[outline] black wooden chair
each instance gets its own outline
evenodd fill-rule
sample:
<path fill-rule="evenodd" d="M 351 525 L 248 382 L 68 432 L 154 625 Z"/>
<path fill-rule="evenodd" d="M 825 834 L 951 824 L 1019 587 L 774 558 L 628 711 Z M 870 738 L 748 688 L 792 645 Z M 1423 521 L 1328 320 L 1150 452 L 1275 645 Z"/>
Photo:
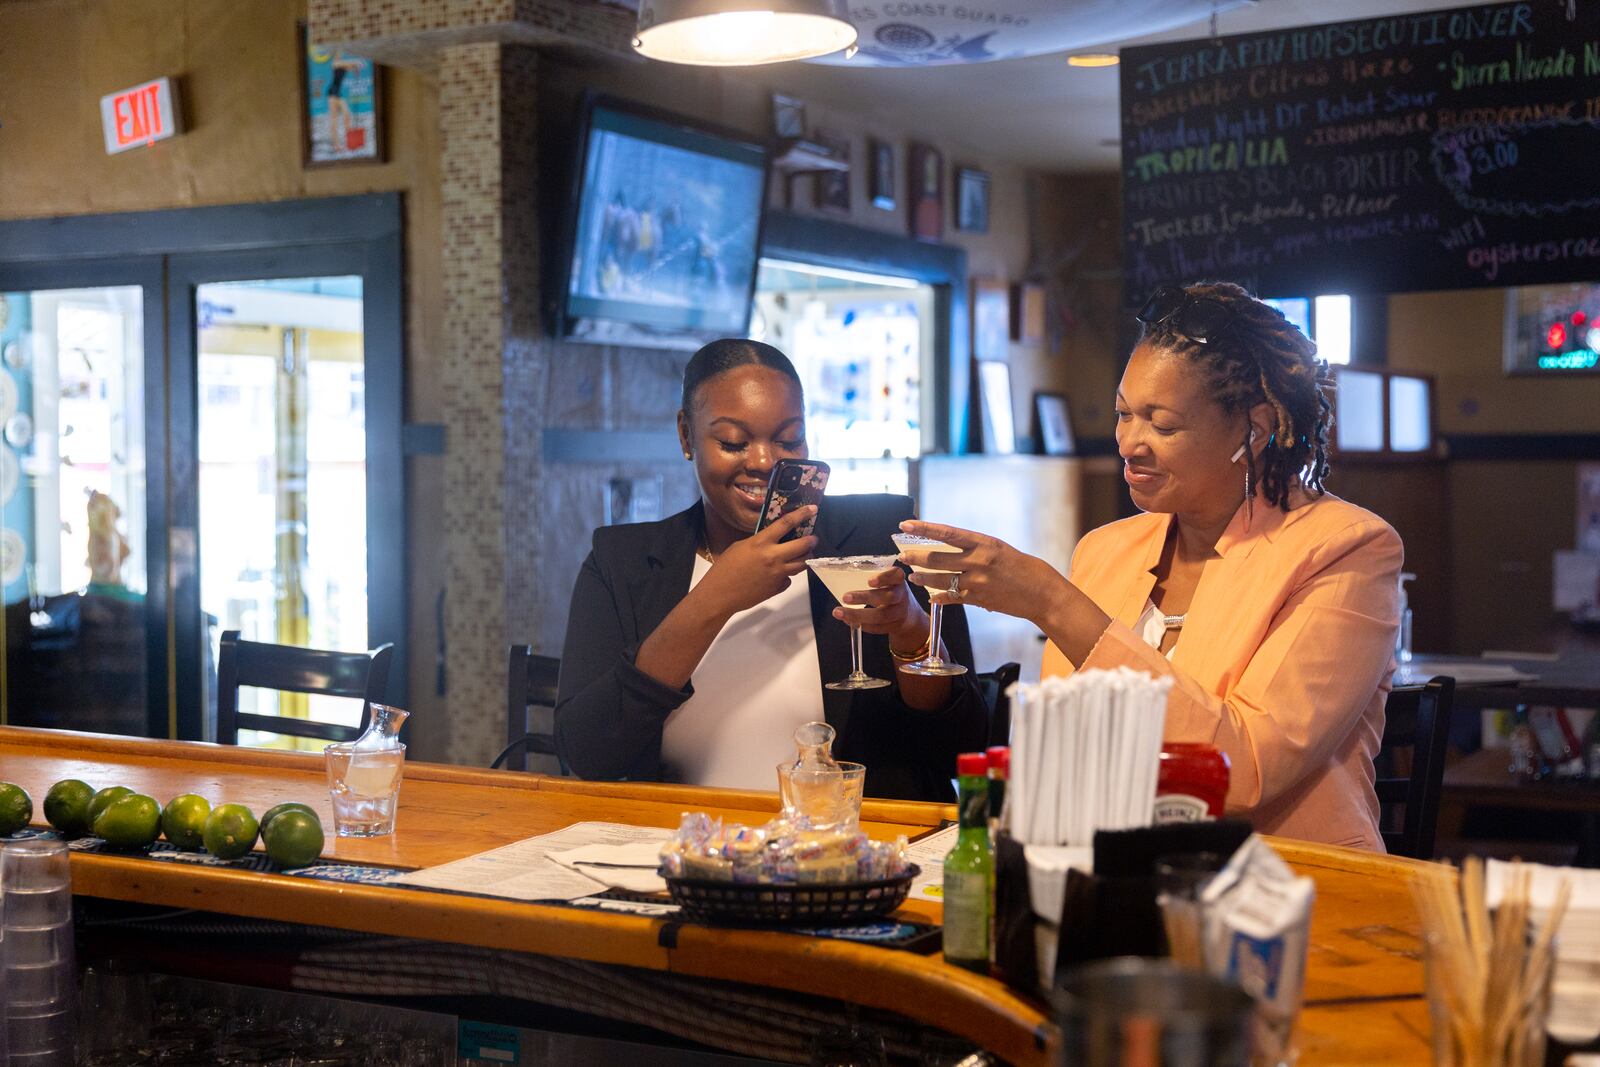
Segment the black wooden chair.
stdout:
<path fill-rule="evenodd" d="M 217 742 L 237 745 L 239 730 L 252 730 L 339 742 L 353 741 L 362 733 L 370 704 L 384 702 L 393 647 L 388 643 L 366 652 L 338 652 L 244 641 L 237 630 L 222 633 L 217 672 Z M 279 691 L 363 699 L 362 726 L 350 727 L 290 717 L 238 712 L 238 690 L 242 685 Z"/>
<path fill-rule="evenodd" d="M 980 673 L 975 676 L 975 681 L 988 709 L 988 746 L 1009 746 L 1010 718 L 1010 704 L 1007 689 L 1019 679 L 1020 665 L 1015 662 L 1006 662 L 993 671 Z"/>
<path fill-rule="evenodd" d="M 1428 860 L 1433 856 L 1455 683 L 1452 677 L 1440 676 L 1422 685 L 1392 689 L 1385 706 L 1386 719 L 1375 785 L 1382 812 L 1383 840 L 1390 854 Z"/>
<path fill-rule="evenodd" d="M 492 768 L 505 767 L 512 770 L 527 770 L 527 753 L 557 757 L 552 718 L 548 731 L 534 730 L 530 721 L 529 708 L 548 709 L 552 717 L 557 698 L 560 662 L 558 658 L 534 654 L 529 645 L 512 645 L 509 656 L 506 748 L 491 763 Z M 567 773 L 562 765 L 559 772 Z"/>

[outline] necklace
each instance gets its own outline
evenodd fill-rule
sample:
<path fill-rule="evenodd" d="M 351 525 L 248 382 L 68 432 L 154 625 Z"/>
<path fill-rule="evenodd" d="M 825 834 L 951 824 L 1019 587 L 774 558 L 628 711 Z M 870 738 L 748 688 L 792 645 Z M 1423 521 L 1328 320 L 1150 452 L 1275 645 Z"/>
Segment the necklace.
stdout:
<path fill-rule="evenodd" d="M 704 530 L 701 530 L 698 536 L 696 544 L 696 554 L 710 564 L 715 564 L 715 557 L 710 549 L 707 536 Z"/>

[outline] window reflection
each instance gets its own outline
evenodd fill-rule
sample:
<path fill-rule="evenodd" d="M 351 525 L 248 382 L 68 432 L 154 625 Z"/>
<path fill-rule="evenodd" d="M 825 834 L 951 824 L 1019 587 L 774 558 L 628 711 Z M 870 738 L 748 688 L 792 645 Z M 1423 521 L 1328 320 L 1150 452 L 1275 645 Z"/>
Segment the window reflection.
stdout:
<path fill-rule="evenodd" d="M 779 347 L 793 360 L 805 386 L 810 453 L 833 465 L 829 493 L 908 492 L 907 460 L 921 456 L 929 400 L 922 387 L 926 354 L 931 351 L 933 289 L 910 279 L 764 259 L 759 273 L 751 336 Z"/>

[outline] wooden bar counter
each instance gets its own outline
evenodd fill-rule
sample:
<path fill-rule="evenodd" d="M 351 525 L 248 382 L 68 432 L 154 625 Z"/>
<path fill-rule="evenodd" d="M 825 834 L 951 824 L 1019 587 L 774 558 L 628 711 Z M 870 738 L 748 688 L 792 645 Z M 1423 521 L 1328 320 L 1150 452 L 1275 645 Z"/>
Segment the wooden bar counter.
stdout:
<path fill-rule="evenodd" d="M 72 854 L 75 894 L 529 953 L 720 979 L 845 1000 L 894 1012 L 969 1040 L 1016 1064 L 1049 1064 L 1052 1032 L 1043 1006 L 992 980 L 943 964 L 939 957 L 778 932 L 676 926 L 639 916 L 377 886 L 367 886 L 99 854 Z M 98 787 L 121 783 L 165 801 L 185 791 L 248 805 L 257 812 L 291 799 L 313 805 L 330 831 L 325 858 L 411 869 L 443 863 L 587 820 L 673 828 L 684 811 L 702 810 L 737 821 L 762 822 L 777 810 L 776 794 L 632 783 L 591 783 L 537 775 L 407 763 L 395 835 L 374 839 L 335 839 L 321 756 L 27 729 L 0 727 L 0 780 L 19 782 L 35 799 L 35 822 L 43 825 L 43 796 L 58 779 L 80 778 Z M 1405 881 L 1415 862 L 1277 839 L 1273 843 L 1296 869 L 1318 881 L 1305 1005 L 1300 1031 L 1301 1063 L 1426 1063 L 1428 1052 L 1418 921 Z M 952 806 L 869 800 L 863 805 L 864 826 L 875 839 L 918 835 L 955 816 Z M 938 920 L 938 905 L 908 901 L 906 917 Z"/>

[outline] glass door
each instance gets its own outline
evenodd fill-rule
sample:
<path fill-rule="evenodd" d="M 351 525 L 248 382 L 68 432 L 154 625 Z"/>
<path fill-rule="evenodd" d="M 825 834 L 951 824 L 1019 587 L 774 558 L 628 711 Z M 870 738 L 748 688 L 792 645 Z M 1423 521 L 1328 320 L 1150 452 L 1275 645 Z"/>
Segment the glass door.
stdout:
<path fill-rule="evenodd" d="M 406 704 L 405 630 L 402 213 L 398 194 L 375 195 L 113 215 L 0 221 L 0 723 L 200 740 L 213 736 L 216 641 L 226 627 L 262 641 L 350 651 L 393 642 L 387 699 Z M 358 710 L 244 691 L 242 706 L 353 722 Z"/>
<path fill-rule="evenodd" d="M 359 275 L 214 282 L 196 287 L 200 601 L 213 654 L 222 631 L 239 630 L 244 640 L 345 651 L 368 648 L 365 377 L 362 281 Z M 360 701 L 243 688 L 239 710 L 355 725 L 361 714 Z M 240 744 L 320 748 L 322 742 L 246 731 Z"/>
<path fill-rule="evenodd" d="M 144 287 L 136 285 L 0 291 L 0 582 L 5 606 L 0 618 L 0 720 L 8 724 L 144 735 L 163 714 L 152 715 L 149 626 L 165 609 L 150 602 L 152 566 L 148 546 Z"/>

